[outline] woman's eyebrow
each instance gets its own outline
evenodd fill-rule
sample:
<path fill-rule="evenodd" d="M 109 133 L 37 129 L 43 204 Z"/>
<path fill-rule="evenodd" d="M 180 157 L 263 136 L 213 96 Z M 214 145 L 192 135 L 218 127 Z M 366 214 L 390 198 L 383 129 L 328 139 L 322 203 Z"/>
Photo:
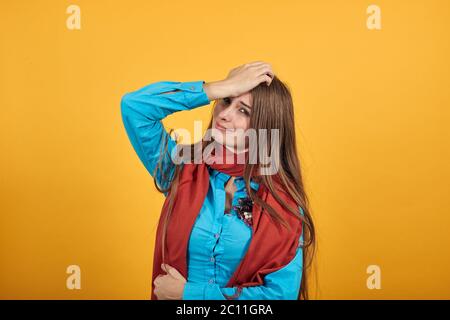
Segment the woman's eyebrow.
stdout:
<path fill-rule="evenodd" d="M 240 101 L 240 103 L 247 107 L 251 109 L 251 106 L 248 105 L 242 101 Z"/>
<path fill-rule="evenodd" d="M 247 107 L 251 109 L 252 107 L 248 105 L 242 101 L 239 101 L 240 103 Z M 229 97 L 230 100 L 231 98 L 232 102 L 235 98 L 236 97 Z"/>

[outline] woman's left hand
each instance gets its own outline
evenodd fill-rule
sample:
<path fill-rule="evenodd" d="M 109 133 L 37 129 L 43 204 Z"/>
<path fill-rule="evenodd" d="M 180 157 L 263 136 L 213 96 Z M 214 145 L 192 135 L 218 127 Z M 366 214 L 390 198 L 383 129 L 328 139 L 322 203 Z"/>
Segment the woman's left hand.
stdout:
<path fill-rule="evenodd" d="M 184 285 L 185 287 L 186 280 L 176 269 L 171 266 L 166 264 L 162 264 L 161 268 L 168 273 L 165 275 L 158 275 L 155 279 L 154 284 L 154 288 L 153 293 L 157 296 L 158 300 L 181 300 L 183 295 Z"/>

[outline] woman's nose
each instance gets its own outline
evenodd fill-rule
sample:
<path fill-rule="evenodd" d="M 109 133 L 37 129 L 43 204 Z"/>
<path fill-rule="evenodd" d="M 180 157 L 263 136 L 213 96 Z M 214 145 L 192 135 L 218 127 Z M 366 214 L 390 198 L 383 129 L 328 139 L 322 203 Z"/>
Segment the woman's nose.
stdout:
<path fill-rule="evenodd" d="M 233 115 L 233 109 L 230 105 L 229 107 L 224 109 L 219 113 L 219 117 L 225 120 L 231 120 L 231 119 Z"/>

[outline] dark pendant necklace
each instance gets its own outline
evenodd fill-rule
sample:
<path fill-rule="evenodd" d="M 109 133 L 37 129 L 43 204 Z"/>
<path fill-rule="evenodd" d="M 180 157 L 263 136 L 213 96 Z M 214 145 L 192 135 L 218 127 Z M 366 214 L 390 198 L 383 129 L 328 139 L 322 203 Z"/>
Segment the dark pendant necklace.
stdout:
<path fill-rule="evenodd" d="M 244 198 L 242 198 L 238 199 L 238 205 L 233 206 L 232 208 L 236 211 L 239 218 L 244 221 L 244 223 L 248 225 L 248 226 L 252 226 L 253 222 L 252 215 L 253 201 L 248 197 Z"/>

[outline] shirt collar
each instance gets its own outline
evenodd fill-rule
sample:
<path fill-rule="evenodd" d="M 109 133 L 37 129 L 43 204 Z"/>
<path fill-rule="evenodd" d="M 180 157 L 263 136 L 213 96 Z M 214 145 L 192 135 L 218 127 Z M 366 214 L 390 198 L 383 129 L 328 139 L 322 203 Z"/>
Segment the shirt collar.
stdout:
<path fill-rule="evenodd" d="M 210 171 L 210 175 L 211 175 L 215 178 L 217 178 L 224 182 L 224 183 L 228 181 L 229 180 L 231 176 L 227 174 L 209 167 L 208 168 Z M 236 183 L 238 186 L 242 186 L 242 188 L 245 188 L 245 182 L 243 178 L 244 177 L 236 177 L 235 179 Z M 259 183 L 255 182 L 252 178 L 250 181 L 250 187 L 255 190 L 259 190 Z"/>

